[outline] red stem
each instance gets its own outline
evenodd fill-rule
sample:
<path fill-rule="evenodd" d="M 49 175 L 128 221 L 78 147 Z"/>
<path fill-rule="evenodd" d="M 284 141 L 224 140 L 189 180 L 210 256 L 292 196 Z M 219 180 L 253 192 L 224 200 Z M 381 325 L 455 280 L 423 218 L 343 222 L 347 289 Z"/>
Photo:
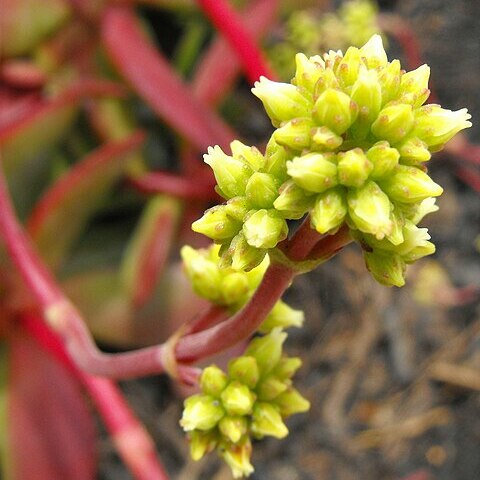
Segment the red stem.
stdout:
<path fill-rule="evenodd" d="M 79 370 L 71 360 L 58 336 L 45 324 L 38 318 L 30 314 L 24 314 L 21 318 L 22 325 L 38 343 L 68 369 L 83 385 L 89 393 L 115 444 L 120 455 L 136 480 L 169 480 L 167 475 L 157 456 L 154 443 L 147 431 L 131 410 L 118 387 L 112 381 L 91 376 Z"/>
<path fill-rule="evenodd" d="M 231 45 L 243 65 L 246 74 L 249 80 L 252 84 L 262 76 L 272 79 L 274 79 L 274 75 L 268 66 L 261 51 L 247 28 L 243 24 L 240 16 L 230 5 L 227 0 L 197 0 L 200 6 L 206 15 Z"/>

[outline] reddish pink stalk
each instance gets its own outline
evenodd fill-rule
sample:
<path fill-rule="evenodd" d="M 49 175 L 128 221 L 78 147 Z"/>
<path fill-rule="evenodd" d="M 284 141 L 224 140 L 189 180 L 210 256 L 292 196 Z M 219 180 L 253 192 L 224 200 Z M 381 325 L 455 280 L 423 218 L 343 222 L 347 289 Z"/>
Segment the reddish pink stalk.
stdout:
<path fill-rule="evenodd" d="M 207 16 L 230 44 L 241 62 L 249 80 L 253 85 L 262 75 L 274 80 L 274 75 L 268 66 L 263 55 L 249 31 L 243 24 L 241 18 L 233 8 L 229 4 L 227 0 L 198 0 L 199 5 Z"/>
<path fill-rule="evenodd" d="M 233 132 L 218 116 L 192 95 L 189 89 L 181 80 L 158 50 L 148 41 L 140 27 L 134 14 L 129 8 L 111 6 L 106 9 L 102 21 L 102 39 L 109 56 L 119 71 L 156 112 L 164 120 L 199 149 L 203 151 L 210 145 L 218 144 L 226 147 L 235 137 Z"/>
<path fill-rule="evenodd" d="M 473 189 L 480 194 L 480 173 L 475 170 L 471 168 L 465 167 L 458 167 L 455 171 L 456 175 L 463 181 Z"/>
<path fill-rule="evenodd" d="M 239 71 L 240 61 L 234 54 L 230 45 L 223 37 L 219 36 L 214 41 L 201 59 L 192 80 L 193 94 L 211 106 L 217 105 L 230 89 Z M 261 36 L 274 22 L 278 8 L 278 0 L 253 0 L 241 15 L 243 26 L 255 40 L 259 40 Z M 217 81 L 221 77 L 221 82 Z"/>
<path fill-rule="evenodd" d="M 72 362 L 58 336 L 38 318 L 32 315 L 26 314 L 21 317 L 24 328 L 36 339 L 38 343 L 69 369 L 72 374 L 82 383 L 90 395 L 114 442 L 120 455 L 136 480 L 168 480 L 168 477 L 156 454 L 154 443 L 147 431 L 135 416 L 126 402 L 117 386 L 111 381 L 90 376 L 79 370 Z"/>
<path fill-rule="evenodd" d="M 177 198 L 189 200 L 195 200 L 214 201 L 220 198 L 215 192 L 213 188 L 213 184 L 202 183 L 192 178 L 183 177 L 178 175 L 166 172 L 152 172 L 141 176 L 129 178 L 129 183 L 139 190 L 145 193 L 163 193 L 171 195 Z"/>

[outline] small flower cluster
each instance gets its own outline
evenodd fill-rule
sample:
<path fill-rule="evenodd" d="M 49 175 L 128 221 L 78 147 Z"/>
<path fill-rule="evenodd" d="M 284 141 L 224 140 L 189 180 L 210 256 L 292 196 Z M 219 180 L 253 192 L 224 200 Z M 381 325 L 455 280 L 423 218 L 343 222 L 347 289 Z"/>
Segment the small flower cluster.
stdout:
<path fill-rule="evenodd" d="M 217 305 L 225 307 L 231 312 L 239 310 L 250 298 L 259 284 L 269 264 L 268 254 L 258 266 L 247 272 L 237 271 L 230 267 L 222 267 L 221 259 L 218 255 L 219 245 L 213 245 L 207 249 L 200 249 L 196 250 L 189 246 L 184 246 L 181 251 L 185 270 L 195 292 L 200 296 Z M 304 315 L 302 311 L 291 308 L 280 299 L 259 327 L 260 333 L 268 333 L 275 327 L 285 328 L 302 326 L 304 319 Z"/>
<path fill-rule="evenodd" d="M 243 356 L 231 360 L 228 366 L 228 373 L 213 365 L 205 368 L 200 379 L 201 393 L 185 399 L 183 416 L 180 423 L 184 430 L 189 433 L 191 457 L 195 460 L 200 460 L 206 453 L 215 449 L 231 468 L 235 478 L 250 475 L 253 471 L 250 458 L 252 448 L 251 438 L 260 439 L 267 435 L 282 439 L 289 433 L 283 419 L 293 414 L 307 411 L 310 405 L 292 385 L 292 377 L 301 364 L 301 359 L 282 356 L 282 346 L 287 334 L 276 328 L 267 335 L 253 339 L 250 343 Z"/>
<path fill-rule="evenodd" d="M 248 147 L 237 141 L 232 143 L 232 156 L 225 154 L 219 147 L 211 148 L 204 159 L 214 170 L 219 192 L 228 202 L 208 211 L 191 228 L 208 236 L 221 245 L 220 256 L 236 270 L 248 270 L 259 264 L 270 250 L 288 235 L 287 220 L 299 219 L 309 212 L 313 228 L 322 234 L 330 234 L 346 223 L 364 249 L 367 266 L 377 280 L 386 285 L 403 285 L 405 265 L 433 252 L 427 231 L 416 226 L 424 215 L 436 209 L 433 198 L 442 193 L 442 188 L 427 175 L 424 163 L 459 131 L 471 126 L 466 109 L 453 112 L 436 105 L 423 105 L 428 97 L 429 68 L 425 65 L 411 72 L 402 72 L 399 60 L 388 61 L 380 36 L 375 35 L 361 48 L 350 47 L 344 55 L 339 51 L 308 58 L 301 53 L 296 56 L 296 74 L 291 84 L 274 82 L 262 77 L 252 91 L 263 103 L 275 129 L 263 156 L 257 149 Z"/>

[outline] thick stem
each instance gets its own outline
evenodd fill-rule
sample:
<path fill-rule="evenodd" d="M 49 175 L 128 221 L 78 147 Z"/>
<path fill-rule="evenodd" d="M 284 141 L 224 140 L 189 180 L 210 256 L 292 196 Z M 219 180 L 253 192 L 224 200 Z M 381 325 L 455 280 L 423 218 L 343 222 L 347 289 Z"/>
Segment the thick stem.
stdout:
<path fill-rule="evenodd" d="M 294 261 L 304 260 L 308 255 L 314 246 L 318 243 L 321 238 L 321 234 L 311 227 L 310 216 L 307 216 L 295 233 L 295 241 L 284 241 L 280 246 L 281 249 L 287 257 Z"/>
<path fill-rule="evenodd" d="M 222 34 L 231 45 L 237 55 L 242 63 L 248 78 L 252 84 L 262 76 L 272 79 L 275 79 L 265 60 L 263 55 L 249 31 L 244 27 L 241 17 L 229 4 L 227 0 L 198 0 L 199 5 L 215 26 Z"/>
<path fill-rule="evenodd" d="M 46 325 L 32 315 L 26 314 L 21 317 L 22 325 L 37 341 L 40 345 L 65 366 L 83 385 L 91 397 L 115 444 L 120 455 L 136 480 L 168 480 L 168 477 L 156 454 L 154 443 L 146 430 L 136 417 L 123 397 L 119 389 L 112 381 L 91 376 L 79 370 L 72 362 L 58 336 Z"/>

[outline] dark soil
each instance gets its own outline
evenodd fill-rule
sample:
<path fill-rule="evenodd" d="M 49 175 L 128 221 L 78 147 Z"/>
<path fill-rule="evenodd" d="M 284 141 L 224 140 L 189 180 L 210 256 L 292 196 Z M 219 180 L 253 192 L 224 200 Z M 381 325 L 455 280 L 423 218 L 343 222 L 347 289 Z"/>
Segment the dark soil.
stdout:
<path fill-rule="evenodd" d="M 255 480 L 396 480 L 417 472 L 416 480 L 479 480 L 480 476 L 480 321 L 479 296 L 471 293 L 480 285 L 480 258 L 474 244 L 480 233 L 480 196 L 454 177 L 454 159 L 442 154 L 432 161 L 432 176 L 446 188 L 438 211 L 429 223 L 430 232 L 439 249 L 436 255 L 411 269 L 407 285 L 402 289 L 388 289 L 375 283 L 366 272 L 358 248 L 349 247 L 335 259 L 309 275 L 299 278 L 288 293 L 287 301 L 306 312 L 306 328 L 291 333 L 286 348 L 290 355 L 299 355 L 305 361 L 296 381 L 297 386 L 312 402 L 310 413 L 293 417 L 288 423 L 291 433 L 285 441 L 263 441 L 256 444 L 254 450 Z M 443 106 L 454 109 L 467 106 L 472 114 L 474 127 L 467 132 L 471 140 L 480 143 L 480 0 L 404 0 L 397 2 L 381 2 L 388 10 L 409 19 L 417 34 L 425 61 L 431 66 L 434 85 Z M 153 435 L 166 467 L 174 480 L 226 480 L 231 478 L 230 471 L 212 455 L 197 464 L 189 460 L 187 446 L 178 424 L 182 401 L 167 380 L 160 377 L 125 383 L 124 389 L 130 401 Z M 105 438 L 100 444 L 101 480 L 119 480 L 130 478 L 116 457 L 111 442 Z M 433 271 L 443 271 L 443 277 L 435 277 Z"/>

